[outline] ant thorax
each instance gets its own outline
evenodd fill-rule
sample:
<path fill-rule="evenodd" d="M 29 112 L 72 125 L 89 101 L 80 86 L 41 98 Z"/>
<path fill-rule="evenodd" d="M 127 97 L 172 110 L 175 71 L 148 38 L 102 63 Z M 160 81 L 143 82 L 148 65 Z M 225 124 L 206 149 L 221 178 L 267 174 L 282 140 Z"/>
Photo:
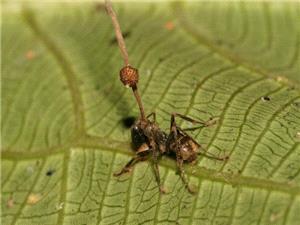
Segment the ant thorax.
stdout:
<path fill-rule="evenodd" d="M 138 119 L 133 125 L 131 128 L 131 134 L 132 144 L 134 149 L 138 154 L 142 152 L 151 151 L 159 151 L 160 154 L 164 154 L 166 152 L 167 134 L 160 129 L 157 123 L 151 121 L 147 119 L 145 120 Z"/>
<path fill-rule="evenodd" d="M 166 154 L 170 156 L 175 155 L 179 150 L 182 160 L 185 162 L 192 162 L 196 160 L 198 151 L 200 145 L 189 136 L 177 130 L 177 135 L 175 139 L 174 132 L 172 132 L 168 135 L 160 129 L 157 123 L 148 119 L 144 120 L 139 119 L 135 122 L 131 128 L 131 134 L 132 144 L 135 151 L 140 155 L 145 155 L 153 151 L 158 151 L 160 155 Z"/>

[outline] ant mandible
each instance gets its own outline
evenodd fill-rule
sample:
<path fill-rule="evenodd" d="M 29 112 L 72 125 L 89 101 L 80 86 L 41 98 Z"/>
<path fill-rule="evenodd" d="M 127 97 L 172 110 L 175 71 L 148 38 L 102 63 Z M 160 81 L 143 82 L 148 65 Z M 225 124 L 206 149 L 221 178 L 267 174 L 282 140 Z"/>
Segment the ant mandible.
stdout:
<path fill-rule="evenodd" d="M 183 163 L 191 163 L 195 162 L 199 153 L 198 151 L 201 146 L 191 136 L 186 133 L 186 130 L 191 130 L 209 126 L 215 123 L 215 118 L 205 122 L 196 120 L 178 113 L 171 113 L 171 122 L 169 135 L 160 129 L 156 121 L 156 114 L 152 113 L 146 116 L 138 90 L 137 85 L 139 77 L 137 69 L 129 65 L 128 55 L 120 27 L 115 13 L 113 10 L 110 2 L 106 0 L 105 4 L 106 9 L 112 20 L 115 30 L 115 32 L 124 62 L 125 66 L 120 71 L 120 81 L 127 87 L 131 87 L 140 110 L 140 118 L 131 126 L 131 136 L 133 147 L 136 153 L 134 157 L 126 164 L 120 172 L 114 174 L 114 176 L 119 176 L 130 171 L 136 163 L 150 159 L 152 162 L 156 180 L 161 193 L 166 193 L 161 183 L 158 164 L 159 158 L 164 155 L 175 155 L 178 172 L 185 186 L 190 193 L 196 192 L 189 186 L 183 167 Z M 195 124 L 199 124 L 197 128 L 181 129 L 176 123 L 175 118 L 179 118 L 177 117 Z M 227 157 L 217 157 L 207 152 L 207 156 L 211 158 L 223 161 L 227 159 Z"/>

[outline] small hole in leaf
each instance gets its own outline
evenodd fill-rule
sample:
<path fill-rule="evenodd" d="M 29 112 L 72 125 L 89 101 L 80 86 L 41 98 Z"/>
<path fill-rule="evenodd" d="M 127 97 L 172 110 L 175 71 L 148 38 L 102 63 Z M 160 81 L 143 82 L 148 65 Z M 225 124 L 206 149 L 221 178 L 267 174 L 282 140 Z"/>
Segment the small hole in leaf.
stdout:
<path fill-rule="evenodd" d="M 46 176 L 52 176 L 55 172 L 55 170 L 50 169 L 46 172 Z"/>
<path fill-rule="evenodd" d="M 264 96 L 260 99 L 265 102 L 267 101 L 270 101 L 271 100 L 270 97 L 266 96 Z"/>

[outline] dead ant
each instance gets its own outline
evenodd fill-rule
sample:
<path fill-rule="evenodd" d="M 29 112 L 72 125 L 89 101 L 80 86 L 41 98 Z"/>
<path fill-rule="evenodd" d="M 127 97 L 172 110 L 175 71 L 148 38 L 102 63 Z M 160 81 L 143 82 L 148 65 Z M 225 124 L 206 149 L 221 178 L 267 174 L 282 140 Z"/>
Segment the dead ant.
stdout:
<path fill-rule="evenodd" d="M 175 155 L 179 174 L 185 186 L 190 193 L 196 192 L 188 185 L 188 182 L 184 174 L 183 163 L 194 163 L 197 159 L 198 151 L 202 146 L 176 124 L 175 118 L 179 117 L 190 122 L 200 124 L 201 126 L 197 126 L 195 129 L 199 129 L 201 127 L 209 126 L 215 122 L 215 120 L 210 120 L 206 122 L 201 122 L 177 113 L 171 114 L 171 123 L 169 136 L 160 129 L 156 121 L 155 113 L 151 113 L 146 118 L 146 120 L 138 119 L 131 128 L 131 137 L 133 146 L 136 154 L 123 168 L 120 172 L 114 174 L 114 176 L 119 176 L 130 171 L 135 164 L 141 161 L 144 161 L 150 158 L 152 162 L 156 180 L 162 193 L 166 192 L 161 184 L 158 166 L 158 161 L 161 155 L 169 155 L 167 156 Z M 208 157 L 219 160 L 226 160 L 226 157 L 222 158 L 210 155 Z M 148 119 L 152 116 L 153 120 Z M 194 129 L 195 128 L 188 128 L 188 130 Z"/>
<path fill-rule="evenodd" d="M 156 121 L 156 114 L 152 113 L 147 116 L 145 116 L 144 110 L 140 96 L 138 92 L 137 85 L 139 76 L 138 74 L 138 70 L 130 66 L 128 60 L 128 55 L 122 33 L 118 21 L 109 1 L 106 1 L 106 9 L 112 20 L 115 30 L 116 36 L 124 61 L 125 66 L 120 71 L 120 79 L 126 87 L 131 87 L 139 107 L 141 116 L 131 127 L 131 136 L 133 148 L 136 152 L 135 156 L 126 164 L 120 172 L 114 174 L 114 176 L 119 176 L 131 170 L 136 163 L 150 159 L 151 159 L 156 179 L 161 193 L 166 193 L 161 183 L 159 174 L 158 161 L 161 156 L 166 155 L 175 155 L 176 159 L 177 167 L 180 176 L 185 186 L 190 193 L 195 193 L 189 185 L 183 168 L 183 163 L 191 163 L 195 162 L 199 153 L 198 150 L 201 146 L 191 136 L 186 133 L 186 130 L 191 130 L 209 126 L 215 123 L 216 120 L 212 119 L 208 121 L 198 121 L 186 116 L 176 113 L 171 113 L 171 122 L 169 135 L 160 129 Z M 182 129 L 177 125 L 175 119 L 177 117 L 195 124 L 199 124 L 197 128 Z M 207 156 L 211 158 L 224 161 L 227 157 L 219 158 L 207 152 Z"/>

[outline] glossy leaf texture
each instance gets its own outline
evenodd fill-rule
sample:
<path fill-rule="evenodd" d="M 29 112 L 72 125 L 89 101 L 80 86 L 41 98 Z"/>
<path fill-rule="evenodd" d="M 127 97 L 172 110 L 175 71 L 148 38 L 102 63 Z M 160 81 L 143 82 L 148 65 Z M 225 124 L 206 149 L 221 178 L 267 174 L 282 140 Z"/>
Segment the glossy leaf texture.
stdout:
<path fill-rule="evenodd" d="M 185 165 L 186 173 L 190 181 L 198 190 L 196 195 L 188 194 L 176 172 L 176 161 L 165 157 L 160 160 L 161 178 L 168 193 L 164 195 L 159 194 L 151 167 L 148 162 L 139 163 L 131 173 L 118 178 L 112 176 L 134 155 L 130 145 L 130 130 L 122 123 L 125 118 L 139 115 L 131 90 L 122 87 L 118 75 L 123 62 L 114 36 L 112 24 L 101 3 L 85 2 L 50 2 L 3 3 L 2 13 L 2 91 L 1 106 L 2 130 L 1 189 L 2 224 L 34 225 L 75 224 L 274 224 L 300 224 L 300 58 L 299 53 L 300 37 L 299 2 L 221 2 L 144 2 L 114 4 L 125 37 L 131 64 L 139 69 L 140 77 L 139 86 L 147 113 L 156 111 L 158 123 L 168 133 L 171 112 L 177 112 L 201 120 L 217 117 L 218 121 L 215 125 L 194 131 L 190 134 L 212 154 L 230 157 L 226 163 L 200 156 L 196 165 Z M 177 121 L 183 127 L 190 127 L 189 123 Z"/>

